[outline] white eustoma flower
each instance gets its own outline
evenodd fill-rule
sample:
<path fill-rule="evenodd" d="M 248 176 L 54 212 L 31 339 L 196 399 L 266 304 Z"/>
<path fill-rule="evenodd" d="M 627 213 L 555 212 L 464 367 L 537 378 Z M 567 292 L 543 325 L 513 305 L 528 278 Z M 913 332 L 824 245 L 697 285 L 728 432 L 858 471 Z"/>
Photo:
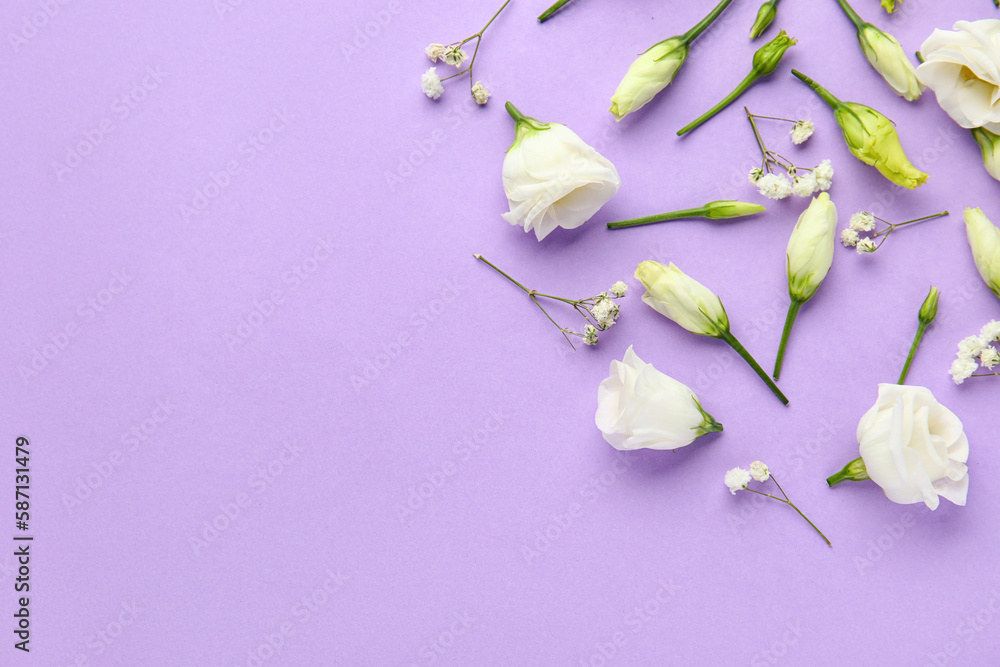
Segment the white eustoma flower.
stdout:
<path fill-rule="evenodd" d="M 611 99 L 610 111 L 618 121 L 647 104 L 654 96 L 669 85 L 687 57 L 689 50 L 688 46 L 680 37 L 674 37 L 655 44 L 637 58 L 630 66 Z"/>
<path fill-rule="evenodd" d="M 792 140 L 794 144 L 799 145 L 808 140 L 814 132 L 815 126 L 811 121 L 803 120 L 795 121 L 791 134 Z"/>
<path fill-rule="evenodd" d="M 940 496 L 957 505 L 965 505 L 968 488 L 968 468 L 969 443 L 957 416 L 938 402 L 930 391 L 923 387 L 880 383 L 877 403 L 860 419 L 857 431 L 860 453 L 868 476 L 881 487 L 889 499 L 900 504 L 924 503 L 932 510 L 938 508 Z"/>
<path fill-rule="evenodd" d="M 858 232 L 851 228 L 845 228 L 841 233 L 840 241 L 846 247 L 856 247 L 860 239 Z"/>
<path fill-rule="evenodd" d="M 1000 297 L 1000 230 L 983 213 L 979 208 L 967 208 L 964 213 L 968 242 L 972 251 L 975 264 L 984 281 L 994 294 Z"/>
<path fill-rule="evenodd" d="M 986 19 L 972 22 L 960 21 L 954 24 L 954 31 L 935 30 L 919 50 L 926 61 L 915 70 L 921 84 L 934 90 L 939 104 L 960 126 L 967 128 L 984 127 L 994 133 L 1000 133 L 1000 19 Z"/>
<path fill-rule="evenodd" d="M 622 361 L 611 361 L 609 377 L 602 381 L 598 390 L 598 404 L 595 421 L 606 441 L 618 450 L 632 450 L 644 448 L 662 450 L 673 450 L 687 445 L 706 433 L 721 431 L 723 427 L 703 410 L 696 396 L 687 386 L 661 372 L 638 357 L 630 345 Z"/>
<path fill-rule="evenodd" d="M 647 291 L 641 298 L 644 303 L 689 331 L 697 334 L 718 337 L 724 332 L 729 331 L 730 325 L 728 317 L 719 297 L 710 290 L 685 274 L 672 263 L 668 267 L 654 261 L 644 261 L 636 268 L 635 277 L 642 282 Z"/>
<path fill-rule="evenodd" d="M 909 101 L 913 101 L 919 98 L 923 89 L 917 77 L 915 69 L 897 39 L 867 22 L 858 28 L 858 39 L 868 61 L 898 95 Z"/>
<path fill-rule="evenodd" d="M 752 478 L 751 473 L 745 469 L 737 467 L 726 472 L 725 477 L 725 483 L 733 496 L 738 491 L 746 489 Z"/>
<path fill-rule="evenodd" d="M 770 474 L 769 467 L 761 461 L 754 461 L 750 467 L 750 473 L 754 480 L 762 483 L 770 479 Z"/>
<path fill-rule="evenodd" d="M 440 97 L 444 90 L 441 79 L 436 72 L 436 67 L 429 67 L 422 76 L 421 82 L 422 86 L 422 91 L 430 98 L 436 100 Z"/>
<path fill-rule="evenodd" d="M 801 215 L 790 237 L 786 251 L 789 292 L 794 301 L 804 302 L 811 298 L 831 268 L 835 243 L 837 220 L 837 208 L 825 191 L 813 199 L 809 206 Z"/>
<path fill-rule="evenodd" d="M 974 374 L 979 369 L 979 363 L 970 357 L 960 357 L 954 360 L 950 369 L 950 373 L 954 382 L 959 385 Z"/>
<path fill-rule="evenodd" d="M 514 142 L 505 155 L 502 173 L 504 190 L 511 210 L 502 217 L 512 225 L 524 227 L 525 232 L 534 231 L 539 242 L 558 227 L 572 230 L 590 219 L 620 188 L 620 178 L 614 166 L 566 126 L 558 123 L 542 123 L 519 112 L 511 103 L 507 102 L 507 109 L 516 123 Z"/>

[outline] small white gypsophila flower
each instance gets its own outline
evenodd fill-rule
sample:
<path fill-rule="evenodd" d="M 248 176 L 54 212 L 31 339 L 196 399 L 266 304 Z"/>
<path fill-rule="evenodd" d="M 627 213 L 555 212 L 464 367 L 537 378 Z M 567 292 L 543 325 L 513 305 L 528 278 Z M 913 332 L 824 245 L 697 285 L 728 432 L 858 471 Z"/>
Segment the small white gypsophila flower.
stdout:
<path fill-rule="evenodd" d="M 754 480 L 762 483 L 767 481 L 770 477 L 770 472 L 767 465 L 760 461 L 754 461 L 750 467 L 750 473 Z"/>
<path fill-rule="evenodd" d="M 849 228 L 845 228 L 841 233 L 841 242 L 846 247 L 856 247 L 860 239 L 858 232 L 856 230 Z"/>
<path fill-rule="evenodd" d="M 591 314 L 600 324 L 605 329 L 613 325 L 618 312 L 619 308 L 613 301 L 607 298 L 602 298 L 595 304 L 591 310 Z"/>
<path fill-rule="evenodd" d="M 490 97 L 491 94 L 481 81 L 477 81 L 472 88 L 472 95 L 478 105 L 485 105 Z"/>
<path fill-rule="evenodd" d="M 458 67 L 468 58 L 467 54 L 463 49 L 458 46 L 449 46 L 445 51 L 441 58 L 446 64 Z"/>
<path fill-rule="evenodd" d="M 857 252 L 860 254 L 869 254 L 874 253 L 877 248 L 876 244 L 874 242 L 871 238 L 866 238 L 859 240 L 857 246 Z"/>
<path fill-rule="evenodd" d="M 751 474 L 748 470 L 737 467 L 726 472 L 725 477 L 725 483 L 729 488 L 730 491 L 734 496 L 737 491 L 746 489 L 751 480 Z"/>
<path fill-rule="evenodd" d="M 992 320 L 983 326 L 980 335 L 983 340 L 990 341 L 996 341 L 1000 342 L 1000 321 Z"/>
<path fill-rule="evenodd" d="M 794 182 L 792 189 L 793 194 L 799 197 L 811 197 L 813 193 L 817 191 L 819 187 L 817 180 L 814 174 L 811 173 L 804 176 L 797 177 Z"/>
<path fill-rule="evenodd" d="M 611 293 L 616 297 L 620 298 L 625 297 L 628 291 L 628 287 L 626 283 L 622 281 L 617 281 L 611 288 Z"/>
<path fill-rule="evenodd" d="M 850 227 L 855 230 L 859 231 L 872 231 L 875 226 L 875 220 L 873 215 L 868 212 L 857 212 L 850 217 Z"/>
<path fill-rule="evenodd" d="M 970 358 L 959 357 L 953 363 L 951 367 L 950 372 L 955 383 L 960 385 L 967 379 L 973 375 L 980 365 L 974 360 Z"/>
<path fill-rule="evenodd" d="M 826 159 L 814 168 L 812 173 L 816 179 L 820 191 L 828 191 L 832 185 L 832 179 L 834 175 L 834 170 L 830 160 Z"/>
<path fill-rule="evenodd" d="M 432 62 L 437 62 L 438 59 L 443 59 L 447 48 L 444 44 L 432 43 L 425 48 L 425 53 Z"/>
<path fill-rule="evenodd" d="M 778 200 L 786 198 L 792 193 L 792 186 L 789 180 L 785 175 L 773 174 L 768 174 L 761 177 L 756 184 L 761 195 L 773 199 Z"/>
<path fill-rule="evenodd" d="M 583 342 L 587 345 L 592 346 L 596 346 L 598 341 L 598 331 L 596 327 L 588 324 L 584 330 Z"/>
<path fill-rule="evenodd" d="M 440 77 L 436 74 L 436 67 L 430 67 L 422 76 L 421 83 L 423 92 L 430 98 L 436 100 L 440 97 L 444 90 Z"/>
<path fill-rule="evenodd" d="M 988 341 L 984 340 L 981 336 L 970 336 L 960 341 L 958 348 L 958 354 L 959 358 L 971 358 L 978 357 L 988 344 Z"/>
<path fill-rule="evenodd" d="M 803 143 L 811 137 L 815 129 L 814 124 L 810 121 L 804 120 L 800 120 L 795 123 L 791 133 L 792 140 L 794 144 L 798 145 Z"/>
<path fill-rule="evenodd" d="M 1000 361 L 1000 354 L 995 347 L 989 346 L 982 351 L 980 355 L 980 364 L 990 370 L 992 370 Z"/>
<path fill-rule="evenodd" d="M 756 186 L 759 180 L 763 177 L 764 173 L 762 169 L 758 168 L 754 168 L 749 172 L 748 179 L 751 184 Z"/>

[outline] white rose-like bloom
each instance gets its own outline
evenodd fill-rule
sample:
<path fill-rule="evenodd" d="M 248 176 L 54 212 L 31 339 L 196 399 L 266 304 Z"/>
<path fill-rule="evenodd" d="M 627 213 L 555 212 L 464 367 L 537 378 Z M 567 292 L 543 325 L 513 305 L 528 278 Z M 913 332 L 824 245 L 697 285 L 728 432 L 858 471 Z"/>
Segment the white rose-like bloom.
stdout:
<path fill-rule="evenodd" d="M 891 35 L 884 32 L 871 24 L 864 24 L 858 31 L 858 40 L 871 66 L 880 74 L 896 93 L 911 102 L 919 98 L 923 89 L 917 78 L 914 66 L 907 57 L 900 43 Z"/>
<path fill-rule="evenodd" d="M 881 487 L 889 499 L 900 504 L 925 503 L 932 511 L 939 506 L 939 495 L 957 505 L 965 505 L 968 488 L 968 472 L 966 464 L 969 453 L 969 444 L 961 422 L 956 415 L 939 403 L 928 389 L 917 386 L 880 384 L 877 403 L 860 419 L 857 431 L 861 457 L 869 477 Z"/>
<path fill-rule="evenodd" d="M 598 390 L 598 404 L 595 421 L 606 441 L 618 450 L 634 450 L 644 448 L 662 450 L 673 450 L 687 445 L 706 433 L 722 431 L 722 426 L 702 409 L 696 396 L 687 386 L 661 372 L 639 358 L 630 345 L 622 361 L 611 361 L 609 377 L 602 381 Z"/>
<path fill-rule="evenodd" d="M 508 101 L 507 110 L 516 122 L 515 141 L 505 155 L 502 172 L 504 190 L 511 210 L 502 217 L 512 225 L 523 226 L 526 233 L 533 230 L 539 242 L 556 228 L 574 229 L 588 220 L 609 200 L 616 194 L 621 182 L 617 171 L 611 163 L 566 126 L 558 123 L 543 123 L 522 114 Z"/>
<path fill-rule="evenodd" d="M 627 115 L 643 107 L 657 94 L 670 84 L 687 57 L 690 48 L 679 38 L 674 37 L 655 44 L 637 58 L 630 66 L 611 99 L 611 106 L 609 110 L 618 122 Z"/>
<path fill-rule="evenodd" d="M 983 213 L 979 208 L 967 208 L 964 213 L 968 242 L 972 251 L 975 264 L 984 281 L 994 294 L 1000 297 L 1000 230 Z"/>
<path fill-rule="evenodd" d="M 804 302 L 812 297 L 830 270 L 834 252 L 837 221 L 837 210 L 828 193 L 823 192 L 813 199 L 809 206 L 801 215 L 790 237 L 786 253 L 789 293 L 794 300 Z"/>
<path fill-rule="evenodd" d="M 923 44 L 920 51 L 926 61 L 915 70 L 920 82 L 935 91 L 939 105 L 961 126 L 967 128 L 983 127 L 995 133 L 1000 133 L 1000 19 L 986 19 L 973 22 L 961 21 L 954 24 L 954 31 L 935 30 Z"/>
<path fill-rule="evenodd" d="M 718 337 L 724 332 L 728 332 L 730 328 L 728 317 L 719 297 L 710 290 L 685 274 L 672 263 L 668 266 L 649 260 L 641 263 L 635 273 L 635 277 L 642 282 L 647 291 L 641 298 L 644 303 L 689 331 L 696 334 Z"/>

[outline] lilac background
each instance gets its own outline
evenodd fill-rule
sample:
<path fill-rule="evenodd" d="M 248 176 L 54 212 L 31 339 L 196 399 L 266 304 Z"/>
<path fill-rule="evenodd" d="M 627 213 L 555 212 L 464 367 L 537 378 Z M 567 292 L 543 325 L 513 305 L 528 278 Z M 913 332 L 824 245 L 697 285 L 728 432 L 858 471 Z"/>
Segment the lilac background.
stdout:
<path fill-rule="evenodd" d="M 641 304 L 632 272 L 641 259 L 673 261 L 722 295 L 739 338 L 770 368 L 787 302 L 783 251 L 802 199 L 770 204 L 767 214 L 733 223 L 679 222 L 609 233 L 603 222 L 727 198 L 759 199 L 744 176 L 758 156 L 738 105 L 681 141 L 673 133 L 711 105 L 745 73 L 756 45 L 745 39 L 759 3 L 738 1 L 700 41 L 669 92 L 619 125 L 605 109 L 634 53 L 697 22 L 712 2 L 577 0 L 544 26 L 533 21 L 546 3 L 515 0 L 487 33 L 476 69 L 495 97 L 478 109 L 456 80 L 436 104 L 418 92 L 426 43 L 459 38 L 480 28 L 497 3 L 244 1 L 221 15 L 210 0 L 155 3 L 47 2 L 54 15 L 25 42 L 0 48 L 3 174 L 0 210 L 3 397 L 3 483 L 13 486 L 13 439 L 22 432 L 32 438 L 33 554 L 31 655 L 0 647 L 1 662 L 52 665 L 443 664 L 982 665 L 996 659 L 1000 583 L 996 562 L 997 381 L 975 381 L 956 388 L 947 373 L 957 341 L 1000 314 L 1000 306 L 975 273 L 960 216 L 969 204 L 999 219 L 996 190 L 968 133 L 954 126 L 929 95 L 912 105 L 895 96 L 865 62 L 836 3 L 781 2 L 778 23 L 800 39 L 779 72 L 742 98 L 756 113 L 812 117 L 819 130 L 806 146 L 791 147 L 781 123 L 762 125 L 769 144 L 807 166 L 832 157 L 836 171 L 832 195 L 843 217 L 867 208 L 899 221 L 949 208 L 952 216 L 902 231 L 872 258 L 839 247 L 829 279 L 799 316 L 781 383 L 792 404 L 784 409 L 723 343 L 690 335 Z M 827 489 L 823 479 L 856 455 L 855 424 L 876 398 L 877 383 L 896 379 L 929 284 L 942 288 L 941 311 L 912 368 L 910 382 L 926 385 L 964 420 L 971 443 L 972 484 L 966 508 L 894 505 L 871 483 Z M 624 185 L 592 222 L 539 243 L 502 220 L 501 158 L 513 135 L 504 100 L 541 119 L 565 122 L 616 164 Z M 682 451 L 615 454 L 593 425 L 597 384 L 631 343 L 641 357 L 692 387 L 726 429 Z M 794 65 L 845 99 L 866 102 L 896 119 L 905 148 L 931 180 L 916 192 L 900 191 L 847 153 L 828 109 L 787 71 Z M 620 321 L 595 348 L 573 352 L 520 292 L 471 257 L 480 252 L 532 287 L 582 297 L 624 278 L 632 288 Z M 912 1 L 887 18 L 874 0 L 856 0 L 856 8 L 915 51 L 934 27 L 996 15 L 990 0 Z M 723 472 L 758 458 L 770 463 L 794 501 L 833 539 L 831 550 L 788 508 L 725 491 Z M 13 0 L 0 9 L 3 32 L 17 33 L 46 2 Z M 60 178 L 53 164 L 104 122 L 101 142 Z M 3 617 L 14 611 L 11 547 L 0 568 Z M 20 370 L 46 351 L 52 358 L 28 378 Z M 124 116 L 123 95 L 142 97 Z"/>

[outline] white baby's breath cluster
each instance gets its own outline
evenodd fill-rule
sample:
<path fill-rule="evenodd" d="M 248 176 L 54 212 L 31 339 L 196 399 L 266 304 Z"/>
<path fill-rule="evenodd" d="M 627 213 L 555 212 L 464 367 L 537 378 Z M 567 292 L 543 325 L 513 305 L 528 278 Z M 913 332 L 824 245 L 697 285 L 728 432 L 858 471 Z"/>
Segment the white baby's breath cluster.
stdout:
<path fill-rule="evenodd" d="M 815 130 L 815 126 L 811 121 L 805 120 L 797 120 L 791 132 L 792 142 L 797 145 L 801 145 L 811 137 Z"/>
<path fill-rule="evenodd" d="M 967 337 L 959 343 L 957 357 L 951 367 L 950 372 L 955 383 L 960 385 L 967 379 L 973 376 L 981 368 L 987 369 L 987 375 L 998 375 L 1000 372 L 994 370 L 1000 363 L 1000 351 L 993 343 L 1000 343 L 1000 322 L 992 320 L 982 327 L 980 334 Z"/>
<path fill-rule="evenodd" d="M 459 71 L 442 78 L 437 71 L 437 67 L 429 67 L 421 76 L 421 88 L 423 93 L 433 100 L 439 99 L 444 91 L 443 82 L 467 73 L 472 83 L 472 71 L 479 45 L 484 32 L 511 0 L 507 0 L 485 26 L 478 32 L 465 39 L 447 44 L 431 43 L 423 51 L 432 64 L 440 62 L 445 65 L 457 68 Z M 470 92 L 476 103 L 485 106 L 491 95 L 481 81 L 475 81 L 470 88 Z M 463 46 L 473 42 L 473 54 L 471 58 Z"/>
<path fill-rule="evenodd" d="M 829 190 L 832 184 L 832 179 L 834 171 L 830 160 L 823 160 L 820 164 L 811 169 L 799 168 L 792 165 L 776 165 L 785 169 L 785 173 L 766 172 L 760 168 L 753 168 L 748 177 L 749 182 L 757 187 L 760 194 L 768 198 L 776 200 L 784 199 L 792 195 L 807 198 L 818 192 Z M 768 163 L 766 168 L 771 169 L 772 165 Z M 800 170 L 808 173 L 799 174 Z"/>
<path fill-rule="evenodd" d="M 577 302 L 584 309 L 581 313 L 588 322 L 582 335 L 583 341 L 586 345 L 596 346 L 598 339 L 598 333 L 606 330 L 613 326 L 620 315 L 620 305 L 614 301 L 627 295 L 628 287 L 623 281 L 617 281 L 610 290 L 589 299 L 585 299 Z M 589 322 L 589 318 L 593 320 L 593 324 Z M 576 308 L 580 312 L 580 307 Z"/>
<path fill-rule="evenodd" d="M 881 244 L 876 245 L 873 239 L 877 234 L 873 236 L 861 236 L 875 231 L 876 219 L 871 212 L 860 211 L 855 213 L 851 216 L 849 226 L 841 232 L 841 243 L 846 247 L 855 247 L 859 254 L 872 254 Z"/>
<path fill-rule="evenodd" d="M 734 468 L 728 471 L 725 476 L 725 482 L 731 493 L 735 495 L 739 491 L 747 489 L 751 481 L 756 481 L 762 483 L 767 481 L 771 478 L 769 467 L 764 463 L 760 461 L 754 461 L 750 466 L 749 470 L 739 467 Z"/>

